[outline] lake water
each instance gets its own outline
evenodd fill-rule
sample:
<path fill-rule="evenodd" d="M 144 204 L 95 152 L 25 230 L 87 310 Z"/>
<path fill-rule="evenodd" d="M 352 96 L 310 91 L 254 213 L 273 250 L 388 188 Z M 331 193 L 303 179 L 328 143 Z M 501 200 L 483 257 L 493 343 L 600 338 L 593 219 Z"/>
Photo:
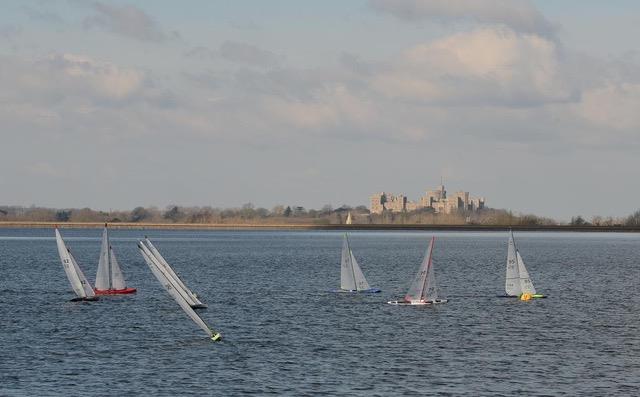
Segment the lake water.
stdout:
<path fill-rule="evenodd" d="M 549 298 L 527 302 L 494 297 L 503 292 L 507 234 L 501 233 L 355 232 L 351 234 L 351 247 L 371 285 L 383 289 L 381 294 L 358 296 L 326 292 L 339 286 L 339 262 L 343 234 L 336 232 L 111 230 L 112 243 L 129 285 L 139 289 L 135 296 L 107 297 L 93 303 L 70 303 L 73 295 L 59 259 L 52 229 L 0 229 L 0 321 L 0 395 L 19 396 L 84 395 L 283 395 L 330 395 L 353 396 L 390 395 L 639 395 L 640 385 L 640 234 L 516 233 L 516 240 L 537 290 Z M 209 308 L 198 313 L 225 337 L 222 343 L 212 343 L 160 286 L 137 251 L 136 241 L 146 234 Z M 384 303 L 403 296 L 420 263 L 431 235 L 435 234 L 434 262 L 440 295 L 450 299 L 448 304 L 435 307 L 397 307 Z M 63 237 L 89 279 L 95 280 L 101 230 L 62 230 Z"/>

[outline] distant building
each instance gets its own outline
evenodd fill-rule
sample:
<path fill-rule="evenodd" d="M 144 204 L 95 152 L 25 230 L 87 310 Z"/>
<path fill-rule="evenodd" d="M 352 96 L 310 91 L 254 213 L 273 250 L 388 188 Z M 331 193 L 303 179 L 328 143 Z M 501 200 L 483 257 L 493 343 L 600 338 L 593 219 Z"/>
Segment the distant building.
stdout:
<path fill-rule="evenodd" d="M 430 190 L 422 197 L 417 202 L 413 201 L 408 201 L 406 196 L 402 195 L 395 195 L 383 192 L 375 194 L 370 197 L 370 212 L 374 214 L 380 214 L 385 211 L 396 212 L 413 211 L 423 209 L 431 209 L 436 213 L 441 213 L 448 214 L 460 211 L 476 211 L 485 207 L 485 198 L 471 198 L 469 192 L 460 191 L 456 192 L 448 197 L 444 185 L 440 185 L 434 190 Z"/>

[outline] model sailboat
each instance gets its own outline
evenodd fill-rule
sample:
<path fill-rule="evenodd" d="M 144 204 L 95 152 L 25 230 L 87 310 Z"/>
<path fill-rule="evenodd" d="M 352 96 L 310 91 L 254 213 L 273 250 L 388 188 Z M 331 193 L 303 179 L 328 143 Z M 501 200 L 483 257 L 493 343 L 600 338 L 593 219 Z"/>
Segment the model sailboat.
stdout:
<path fill-rule="evenodd" d="M 335 290 L 335 292 L 358 293 L 376 293 L 380 292 L 380 289 L 370 287 L 357 261 L 350 248 L 349 240 L 347 235 L 345 232 L 343 243 L 341 262 L 341 286 L 339 290 Z"/>
<path fill-rule="evenodd" d="M 500 297 L 512 297 L 525 298 L 522 300 L 527 300 L 531 298 L 545 298 L 545 296 L 541 294 L 537 294 L 523 260 L 516 246 L 512 230 L 510 233 L 508 244 L 505 289 L 506 294 Z"/>
<path fill-rule="evenodd" d="M 166 269 L 158 260 L 143 242 L 139 242 L 138 246 L 145 261 L 154 275 L 165 289 L 179 305 L 183 310 L 213 341 L 217 341 L 221 339 L 221 335 L 208 326 L 204 321 L 192 308 L 188 300 L 188 295 L 180 286 L 176 281 L 166 270 Z"/>
<path fill-rule="evenodd" d="M 95 293 L 90 284 L 84 275 L 70 251 L 66 246 L 57 228 L 55 229 L 56 241 L 59 255 L 67 277 L 77 297 L 70 301 L 91 301 L 99 299 L 95 295 Z"/>
<path fill-rule="evenodd" d="M 95 286 L 95 293 L 98 295 L 112 295 L 129 294 L 137 292 L 135 288 L 127 288 L 124 277 L 117 260 L 113 249 L 110 243 L 106 223 L 105 225 L 102 237 L 102 243 L 97 272 Z"/>
<path fill-rule="evenodd" d="M 167 275 L 184 293 L 185 300 L 186 300 L 192 309 L 203 309 L 207 307 L 207 305 L 200 301 L 196 294 L 189 289 L 165 259 L 147 237 L 145 235 L 145 240 L 141 244 L 147 248 L 151 255 L 162 268 Z"/>
<path fill-rule="evenodd" d="M 403 300 L 399 301 L 389 301 L 388 304 L 399 305 L 427 305 L 445 303 L 449 300 L 438 298 L 438 294 L 432 257 L 432 253 L 435 240 L 433 236 L 419 270 Z"/>

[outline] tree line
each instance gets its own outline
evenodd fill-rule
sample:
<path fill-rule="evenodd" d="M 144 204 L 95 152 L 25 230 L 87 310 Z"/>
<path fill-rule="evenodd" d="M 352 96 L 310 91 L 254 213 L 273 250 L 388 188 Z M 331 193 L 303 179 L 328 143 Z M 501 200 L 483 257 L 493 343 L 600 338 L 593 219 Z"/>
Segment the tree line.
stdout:
<path fill-rule="evenodd" d="M 558 225 L 564 224 L 551 218 L 528 214 L 514 213 L 508 210 L 487 208 L 474 212 L 462 211 L 448 214 L 436 213 L 431 209 L 424 209 L 408 212 L 385 212 L 381 214 L 372 214 L 364 205 L 353 207 L 346 205 L 334 208 L 330 205 L 326 205 L 319 209 L 307 209 L 301 206 L 291 205 L 277 205 L 270 209 L 255 206 L 250 202 L 238 208 L 217 208 L 209 206 L 193 207 L 170 205 L 164 208 L 140 206 L 128 211 L 104 211 L 87 208 L 73 209 L 59 209 L 31 206 L 0 206 L 0 221 L 47 222 L 98 222 L 209 224 L 345 224 L 350 213 L 353 224 L 402 224 L 463 225 L 468 224 L 487 225 L 538 226 Z M 588 220 L 580 216 L 573 216 L 568 224 L 574 226 L 619 226 L 640 227 L 640 209 L 628 216 L 615 218 L 611 217 L 593 216 Z"/>

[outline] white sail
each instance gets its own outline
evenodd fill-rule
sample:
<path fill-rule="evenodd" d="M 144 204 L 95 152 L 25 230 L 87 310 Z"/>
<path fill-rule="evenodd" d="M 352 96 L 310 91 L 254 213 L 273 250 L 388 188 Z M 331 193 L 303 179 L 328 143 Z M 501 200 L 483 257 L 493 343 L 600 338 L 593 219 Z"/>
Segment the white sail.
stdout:
<path fill-rule="evenodd" d="M 353 223 L 352 217 L 350 212 L 348 212 L 348 215 L 345 223 L 348 225 L 354 224 Z"/>
<path fill-rule="evenodd" d="M 410 301 L 431 300 L 437 298 L 437 290 L 432 261 L 432 254 L 435 238 L 436 237 L 432 237 L 428 248 L 422 263 L 417 274 L 412 283 L 405 297 L 405 301 Z"/>
<path fill-rule="evenodd" d="M 117 261 L 114 251 L 111 246 L 109 249 L 110 256 L 111 278 L 111 288 L 114 290 L 121 290 L 126 289 L 126 285 L 123 274 Z"/>
<path fill-rule="evenodd" d="M 163 268 L 167 274 L 167 276 L 173 279 L 178 287 L 180 287 L 185 293 L 187 302 L 192 306 L 205 306 L 197 297 L 184 283 L 156 248 L 147 237 L 145 240 L 143 244 L 146 243 L 145 247 L 149 250 L 152 255 Z"/>
<path fill-rule="evenodd" d="M 154 275 L 165 289 L 180 306 L 187 315 L 202 329 L 206 332 L 209 337 L 214 337 L 215 333 L 191 307 L 189 303 L 185 298 L 184 292 L 174 279 L 167 274 L 164 268 L 141 241 L 138 246 L 143 257 L 148 266 Z"/>
<path fill-rule="evenodd" d="M 92 288 L 71 253 L 66 246 L 57 228 L 55 230 L 57 247 L 65 272 L 74 291 L 79 298 L 90 298 L 96 296 Z"/>
<path fill-rule="evenodd" d="M 371 288 L 368 283 L 360 267 L 357 262 L 355 257 L 350 250 L 350 257 L 353 270 L 354 278 L 357 290 L 359 291 L 368 290 Z"/>
<path fill-rule="evenodd" d="M 352 257 L 347 236 L 345 233 L 344 237 L 341 260 L 341 289 L 343 290 L 352 291 L 357 289 L 353 267 L 352 261 Z"/>
<path fill-rule="evenodd" d="M 113 249 L 110 242 L 106 225 L 103 231 L 101 249 L 96 277 L 95 288 L 98 290 L 121 290 L 126 289 L 126 285 L 123 274 L 118 263 Z"/>
<path fill-rule="evenodd" d="M 517 260 L 518 266 L 519 278 L 519 282 L 521 293 L 536 294 L 535 288 L 529 276 L 529 275 L 519 251 L 516 251 Z"/>
<path fill-rule="evenodd" d="M 506 294 L 512 296 L 517 296 L 522 293 L 519 273 L 516 254 L 517 250 L 515 244 L 513 234 L 511 231 L 509 238 L 508 245 L 505 289 Z"/>
<path fill-rule="evenodd" d="M 424 290 L 422 295 L 422 299 L 426 301 L 436 301 L 438 298 L 437 288 L 434 267 L 432 259 L 428 267 L 426 281 Z"/>
<path fill-rule="evenodd" d="M 101 248 L 96 276 L 95 288 L 99 290 L 111 290 L 111 276 L 109 256 L 109 241 L 107 228 L 105 227 L 103 231 Z"/>

